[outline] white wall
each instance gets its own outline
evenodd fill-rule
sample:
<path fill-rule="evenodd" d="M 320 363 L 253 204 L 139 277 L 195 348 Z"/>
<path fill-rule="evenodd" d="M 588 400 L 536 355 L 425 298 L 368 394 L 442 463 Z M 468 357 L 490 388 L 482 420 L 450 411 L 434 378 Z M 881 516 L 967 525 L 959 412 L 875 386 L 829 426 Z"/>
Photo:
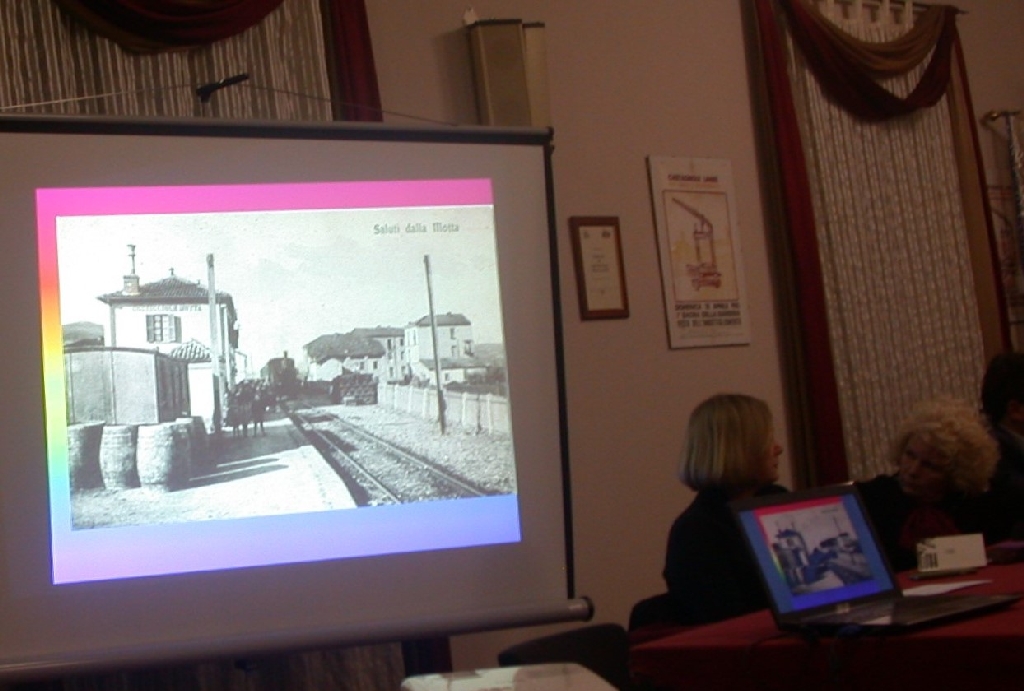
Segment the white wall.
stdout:
<path fill-rule="evenodd" d="M 383 103 L 391 123 L 411 122 L 398 114 L 461 124 L 477 124 L 468 48 L 462 24 L 462 13 L 471 5 L 481 19 L 515 18 L 546 23 L 551 111 L 555 137 L 554 167 L 564 315 L 577 589 L 596 603 L 596 620 L 625 622 L 632 602 L 664 589 L 660 576 L 667 528 L 693 496 L 673 478 L 686 417 L 694 405 L 710 394 L 731 389 L 764 397 L 776 411 L 778 439 L 787 445 L 775 311 L 760 195 L 741 15 L 742 0 L 459 0 L 366 0 Z M 647 155 L 723 158 L 732 161 L 751 320 L 751 345 L 708 349 L 672 350 L 668 346 L 646 163 Z M 961 29 L 977 112 L 1024 107 L 1024 3 L 1004 0 L 961 0 Z M 575 215 L 611 215 L 620 217 L 631 316 L 625 320 L 583 322 L 579 319 L 566 218 Z M 518 640 L 566 627 L 531 628 L 454 637 L 455 668 L 494 667 L 498 649 Z M 990 163 L 994 158 L 991 131 L 980 133 Z M 783 458 L 783 478 L 791 476 L 787 458 Z"/>

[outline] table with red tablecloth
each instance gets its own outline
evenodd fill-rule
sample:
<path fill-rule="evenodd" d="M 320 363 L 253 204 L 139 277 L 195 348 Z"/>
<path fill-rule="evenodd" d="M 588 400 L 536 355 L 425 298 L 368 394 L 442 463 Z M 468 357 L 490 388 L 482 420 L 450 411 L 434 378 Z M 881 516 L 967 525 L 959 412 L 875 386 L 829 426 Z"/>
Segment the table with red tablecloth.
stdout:
<path fill-rule="evenodd" d="M 924 689 L 1024 689 L 1024 600 L 1008 609 L 906 632 L 812 639 L 799 634 L 779 631 L 767 610 L 704 626 L 689 628 L 632 646 L 631 665 L 635 676 L 661 689 L 684 691 L 800 689 L 862 689 L 874 691 Z M 900 574 L 901 587 L 907 588 L 927 583 L 942 583 L 967 580 L 988 581 L 956 592 L 970 593 L 1001 593 L 1024 592 L 1024 563 L 986 567 L 969 576 L 916 582 Z"/>

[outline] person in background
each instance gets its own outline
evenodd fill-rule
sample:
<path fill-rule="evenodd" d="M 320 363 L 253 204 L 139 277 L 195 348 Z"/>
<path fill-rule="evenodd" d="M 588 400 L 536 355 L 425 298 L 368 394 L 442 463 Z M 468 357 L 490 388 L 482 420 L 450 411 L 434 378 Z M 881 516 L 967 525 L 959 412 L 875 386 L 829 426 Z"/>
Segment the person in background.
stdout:
<path fill-rule="evenodd" d="M 697 625 L 722 620 L 765 608 L 768 604 L 756 567 L 749 555 L 728 504 L 731 500 L 788 491 L 777 484 L 782 447 L 775 441 L 772 414 L 768 405 L 758 398 L 740 394 L 718 394 L 700 403 L 690 415 L 679 472 L 680 481 L 698 493 L 693 501 L 674 522 L 669 533 L 663 574 L 668 590 L 666 605 L 670 610 L 665 618 L 681 625 Z"/>
<path fill-rule="evenodd" d="M 1004 494 L 989 489 L 999 455 L 998 446 L 975 407 L 965 401 L 943 397 L 920 402 L 903 422 L 891 446 L 890 460 L 897 472 L 856 483 L 890 564 L 897 571 L 917 567 L 916 544 L 924 538 L 981 532 L 987 545 L 1005 539 L 1012 525 L 1011 510 Z"/>
<path fill-rule="evenodd" d="M 1004 482 L 1024 488 L 1024 353 L 1009 352 L 996 355 L 990 361 L 983 378 L 981 393 L 982 408 L 990 423 L 993 435 L 999 446 L 1000 455 L 995 478 L 996 483 Z"/>

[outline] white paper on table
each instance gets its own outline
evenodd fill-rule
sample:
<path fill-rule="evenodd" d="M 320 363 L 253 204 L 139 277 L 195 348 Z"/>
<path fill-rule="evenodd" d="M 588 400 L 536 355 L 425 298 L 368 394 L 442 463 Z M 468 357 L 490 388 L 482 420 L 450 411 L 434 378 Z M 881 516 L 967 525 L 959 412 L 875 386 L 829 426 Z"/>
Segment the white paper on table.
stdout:
<path fill-rule="evenodd" d="M 921 585 L 906 589 L 902 591 L 905 596 L 914 596 L 940 594 L 946 593 L 973 586 L 992 582 L 990 580 L 984 579 L 977 579 L 973 580 L 959 581 L 952 582 Z"/>

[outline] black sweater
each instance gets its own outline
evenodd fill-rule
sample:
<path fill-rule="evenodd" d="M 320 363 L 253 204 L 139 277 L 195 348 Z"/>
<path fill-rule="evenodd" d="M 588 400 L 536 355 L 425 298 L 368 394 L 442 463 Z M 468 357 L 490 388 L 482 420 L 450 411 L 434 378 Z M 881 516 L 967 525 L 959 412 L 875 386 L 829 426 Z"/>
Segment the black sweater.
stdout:
<path fill-rule="evenodd" d="M 901 533 L 906 522 L 920 505 L 916 500 L 906 495 L 900 487 L 896 475 L 882 475 L 871 480 L 855 483 L 864 501 L 865 507 L 877 533 L 883 549 L 893 569 L 899 571 L 916 568 L 917 558 L 914 548 L 900 544 Z M 1000 487 L 976 496 L 968 496 L 957 493 L 949 495 L 934 507 L 947 515 L 961 533 L 982 533 L 986 544 L 1006 539 L 1010 533 L 1018 500 L 1004 488 Z"/>
<path fill-rule="evenodd" d="M 765 608 L 768 603 L 756 566 L 749 555 L 738 526 L 728 506 L 729 498 L 725 491 L 717 488 L 709 488 L 699 492 L 689 507 L 674 521 L 669 534 L 665 566 L 663 573 L 671 600 L 671 619 L 683 626 L 715 622 Z M 786 492 L 785 487 L 770 485 L 759 491 L 757 496 Z"/>

